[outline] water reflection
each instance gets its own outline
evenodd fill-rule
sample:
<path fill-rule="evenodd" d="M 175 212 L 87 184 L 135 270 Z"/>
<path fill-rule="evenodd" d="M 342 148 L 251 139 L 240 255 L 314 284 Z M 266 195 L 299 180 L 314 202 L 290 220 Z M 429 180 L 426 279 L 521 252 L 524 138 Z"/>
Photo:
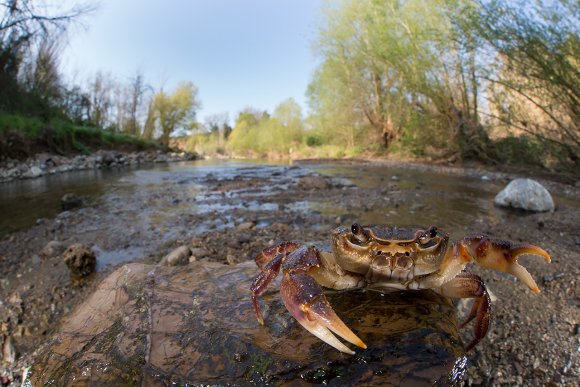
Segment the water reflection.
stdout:
<path fill-rule="evenodd" d="M 137 170 L 86 170 L 0 184 L 0 237 L 14 231 L 31 227 L 38 218 L 52 218 L 61 211 L 60 200 L 63 195 L 70 192 L 92 200 L 97 198 L 111 204 L 111 211 L 119 211 L 123 203 L 133 202 L 141 191 L 146 199 L 140 206 L 139 214 L 127 216 L 148 221 L 155 226 L 173 217 L 185 214 L 222 214 L 225 218 L 232 209 L 263 212 L 281 210 L 292 211 L 308 215 L 314 214 L 355 220 L 367 224 L 385 223 L 399 225 L 436 225 L 458 233 L 454 237 L 461 237 L 465 229 L 484 221 L 498 221 L 513 216 L 510 212 L 493 207 L 493 197 L 503 186 L 503 182 L 485 181 L 479 179 L 384 166 L 336 163 L 318 163 L 293 166 L 286 162 L 274 163 L 243 161 L 200 160 L 191 162 L 155 165 Z M 355 186 L 343 199 L 333 201 L 323 195 L 318 198 L 298 198 L 292 203 L 281 204 L 267 198 L 292 187 L 299 178 L 313 173 L 330 176 L 339 186 Z M 376 191 L 377 197 L 371 205 L 356 199 L 356 189 Z M 209 185 L 229 184 L 241 178 L 248 183 L 240 186 L 233 185 L 217 191 L 207 189 Z M 199 230 L 230 226 L 235 219 L 230 218 L 223 224 L 200 225 Z M 269 185 L 252 184 L 252 179 L 270 179 Z M 178 191 L 174 202 L 168 204 L 165 198 Z"/>

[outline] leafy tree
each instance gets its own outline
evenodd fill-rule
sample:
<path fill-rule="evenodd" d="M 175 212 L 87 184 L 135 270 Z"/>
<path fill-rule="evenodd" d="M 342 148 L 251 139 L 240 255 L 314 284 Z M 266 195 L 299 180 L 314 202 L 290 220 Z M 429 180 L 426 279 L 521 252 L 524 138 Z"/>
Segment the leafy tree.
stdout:
<path fill-rule="evenodd" d="M 456 7 L 456 2 L 440 0 L 410 0 L 402 2 L 397 0 L 363 0 L 359 1 L 345 0 L 327 7 L 323 24 L 316 47 L 323 60 L 309 89 L 312 107 L 322 122 L 329 121 L 332 127 L 333 116 L 341 123 L 338 128 L 350 127 L 347 134 L 338 136 L 348 138 L 350 145 L 354 143 L 357 131 L 364 126 L 372 128 L 365 136 L 371 141 L 380 141 L 387 147 L 402 136 L 405 129 L 412 125 L 421 126 L 417 121 L 424 123 L 448 108 L 433 98 L 443 90 L 441 77 L 443 65 L 440 52 L 451 24 L 446 14 Z"/>
<path fill-rule="evenodd" d="M 176 88 L 172 94 L 167 94 L 162 90 L 155 94 L 153 101 L 153 113 L 162 133 L 161 136 L 161 142 L 167 146 L 169 143 L 169 137 L 172 132 L 179 127 L 188 126 L 195 122 L 196 114 L 197 110 L 202 106 L 197 96 L 198 92 L 197 86 L 190 82 L 182 82 Z"/>
<path fill-rule="evenodd" d="M 217 139 L 218 147 L 223 148 L 232 130 L 229 124 L 229 116 L 228 112 L 223 112 L 221 113 L 213 114 L 205 117 L 205 125 L 207 132 L 217 135 Z"/>
<path fill-rule="evenodd" d="M 489 58 L 488 65 L 479 69 L 477 75 L 490 85 L 490 114 L 496 125 L 503 126 L 516 133 L 520 132 L 534 136 L 549 144 L 554 144 L 565 150 L 567 160 L 580 165 L 580 100 L 580 15 L 577 1 L 563 0 L 540 2 L 494 0 L 480 3 L 462 18 L 458 18 L 457 24 L 461 31 L 467 31 L 478 39 L 480 55 Z"/>

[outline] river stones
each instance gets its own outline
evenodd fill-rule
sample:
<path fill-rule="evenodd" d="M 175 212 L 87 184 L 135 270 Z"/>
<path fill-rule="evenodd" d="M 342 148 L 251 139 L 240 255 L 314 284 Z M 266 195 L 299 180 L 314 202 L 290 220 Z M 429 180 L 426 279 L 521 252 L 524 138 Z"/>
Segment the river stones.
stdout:
<path fill-rule="evenodd" d="M 61 207 L 63 211 L 67 211 L 81 207 L 83 204 L 83 199 L 79 196 L 73 193 L 66 193 L 61 199 Z"/>
<path fill-rule="evenodd" d="M 164 257 L 162 259 L 159 264 L 167 266 L 173 266 L 184 265 L 189 263 L 189 259 L 191 255 L 191 250 L 189 246 L 180 246 L 168 254 Z"/>
<path fill-rule="evenodd" d="M 314 175 L 315 176 L 306 176 L 299 178 L 297 183 L 298 187 L 304 190 L 320 190 L 329 189 L 331 186 L 330 181 L 326 177 Z"/>
<path fill-rule="evenodd" d="M 494 202 L 497 206 L 510 207 L 530 211 L 539 212 L 554 211 L 555 206 L 552 198 L 549 192 L 541 184 L 534 180 L 525 178 L 520 178 L 511 181 L 503 190 L 496 195 Z"/>
<path fill-rule="evenodd" d="M 83 278 L 93 273 L 96 267 L 96 257 L 93 251 L 81 244 L 76 243 L 69 246 L 63 254 L 64 261 L 70 271 L 72 282 L 77 282 Z"/>
<path fill-rule="evenodd" d="M 40 255 L 45 258 L 53 258 L 58 256 L 62 254 L 67 248 L 67 246 L 62 242 L 56 240 L 52 240 L 47 243 L 40 252 Z"/>
<path fill-rule="evenodd" d="M 266 325 L 261 327 L 256 320 L 248 289 L 258 271 L 252 261 L 231 266 L 208 262 L 194 262 L 186 266 L 176 267 L 156 266 L 134 263 L 123 266 L 106 278 L 88 299 L 63 320 L 60 327 L 37 357 L 31 371 L 31 384 L 71 385 L 104 384 L 150 385 L 185 384 L 246 385 L 324 383 L 334 385 L 372 385 L 389 383 L 408 385 L 459 382 L 465 371 L 466 361 L 456 327 L 455 309 L 449 300 L 430 292 L 398 292 L 386 294 L 368 291 L 338 292 L 329 293 L 328 297 L 338 314 L 369 346 L 367 350 L 356 349 L 356 354 L 352 356 L 341 353 L 305 331 L 285 310 L 275 286 L 263 296 Z"/>

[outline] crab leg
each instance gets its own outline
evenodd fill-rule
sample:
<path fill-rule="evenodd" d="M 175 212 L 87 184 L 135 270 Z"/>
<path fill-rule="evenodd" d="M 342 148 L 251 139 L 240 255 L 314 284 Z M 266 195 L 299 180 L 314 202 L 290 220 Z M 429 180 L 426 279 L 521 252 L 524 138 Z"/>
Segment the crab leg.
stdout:
<path fill-rule="evenodd" d="M 480 265 L 487 268 L 509 273 L 515 276 L 524 283 L 535 293 L 539 293 L 540 291 L 536 283 L 528 271 L 517 262 L 518 257 L 525 254 L 529 254 L 543 257 L 549 264 L 551 260 L 550 255 L 544 250 L 539 247 L 529 244 L 525 244 L 513 245 L 510 241 L 492 240 L 485 236 L 465 237 L 460 243 L 476 261 Z"/>
<path fill-rule="evenodd" d="M 473 274 L 465 272 L 461 272 L 454 278 L 437 289 L 433 289 L 444 296 L 455 298 L 475 298 L 471 308 L 470 314 L 467 318 L 459 327 L 462 328 L 475 319 L 474 334 L 473 340 L 466 346 L 465 350 L 468 351 L 477 345 L 485 336 L 488 330 L 489 326 L 491 310 L 491 303 L 489 295 L 481 278 Z"/>
<path fill-rule="evenodd" d="M 257 265 L 260 269 L 264 270 L 265 265 L 279 255 L 284 255 L 284 256 L 300 247 L 300 245 L 294 242 L 282 242 L 282 243 L 265 248 L 255 259 Z"/>
<path fill-rule="evenodd" d="M 280 290 L 282 299 L 286 307 L 295 318 L 303 327 L 323 341 L 342 352 L 350 354 L 355 353 L 337 339 L 331 332 L 331 331 L 349 342 L 362 348 L 366 348 L 366 346 L 344 323 L 335 313 L 324 295 L 321 288 L 315 280 L 307 274 L 299 272 L 286 271 L 282 280 Z"/>
<path fill-rule="evenodd" d="M 283 263 L 287 255 L 291 252 L 299 248 L 299 244 L 292 242 L 285 242 L 269 247 L 263 250 L 255 259 L 257 266 L 261 269 L 261 273 L 256 277 L 251 286 L 250 289 L 252 296 L 252 300 L 257 319 L 261 325 L 264 325 L 263 315 L 262 314 L 257 297 L 259 297 L 267 288 L 271 281 L 275 279 L 278 274 Z"/>

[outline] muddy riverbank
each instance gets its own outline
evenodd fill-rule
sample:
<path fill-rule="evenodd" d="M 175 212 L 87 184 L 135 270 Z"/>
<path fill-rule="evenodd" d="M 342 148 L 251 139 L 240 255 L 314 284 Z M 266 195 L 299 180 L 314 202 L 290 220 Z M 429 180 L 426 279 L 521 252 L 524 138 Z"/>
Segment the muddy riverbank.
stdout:
<path fill-rule="evenodd" d="M 508 276 L 474 267 L 472 271 L 484 278 L 495 298 L 491 328 L 486 339 L 469 355 L 467 381 L 473 384 L 521 383 L 542 384 L 574 384 L 579 371 L 578 332 L 580 296 L 578 289 L 580 237 L 577 220 L 580 214 L 579 187 L 576 183 L 562 183 L 560 179 L 540 179 L 555 197 L 556 211 L 552 213 L 526 214 L 495 208 L 492 199 L 514 175 L 478 170 L 442 170 L 432 166 L 411 167 L 380 163 L 314 162 L 276 165 L 236 162 L 199 161 L 188 164 L 174 164 L 159 168 L 131 171 L 110 181 L 98 196 L 85 202 L 85 207 L 34 221 L 33 225 L 6 235 L 0 242 L 0 295 L 1 335 L 4 367 L 0 374 L 0 381 L 18 380 L 21 370 L 33 361 L 35 351 L 50 335 L 59 319 L 89 294 L 96 284 L 117 266 L 125 262 L 156 263 L 177 246 L 191 244 L 196 250 L 196 259 L 232 264 L 252 259 L 264 247 L 283 240 L 327 245 L 330 229 L 351 223 L 432 224 L 449 231 L 455 239 L 474 233 L 485 233 L 497 238 L 534 243 L 546 249 L 554 257 L 551 265 L 532 257 L 521 259 L 539 284 L 543 292 L 536 296 Z M 97 274 L 79 286 L 73 286 L 61 257 L 47 257 L 40 254 L 48 242 L 56 240 L 66 245 L 81 243 L 91 247 L 97 256 Z M 466 341 L 472 336 L 471 327 L 462 332 Z"/>

